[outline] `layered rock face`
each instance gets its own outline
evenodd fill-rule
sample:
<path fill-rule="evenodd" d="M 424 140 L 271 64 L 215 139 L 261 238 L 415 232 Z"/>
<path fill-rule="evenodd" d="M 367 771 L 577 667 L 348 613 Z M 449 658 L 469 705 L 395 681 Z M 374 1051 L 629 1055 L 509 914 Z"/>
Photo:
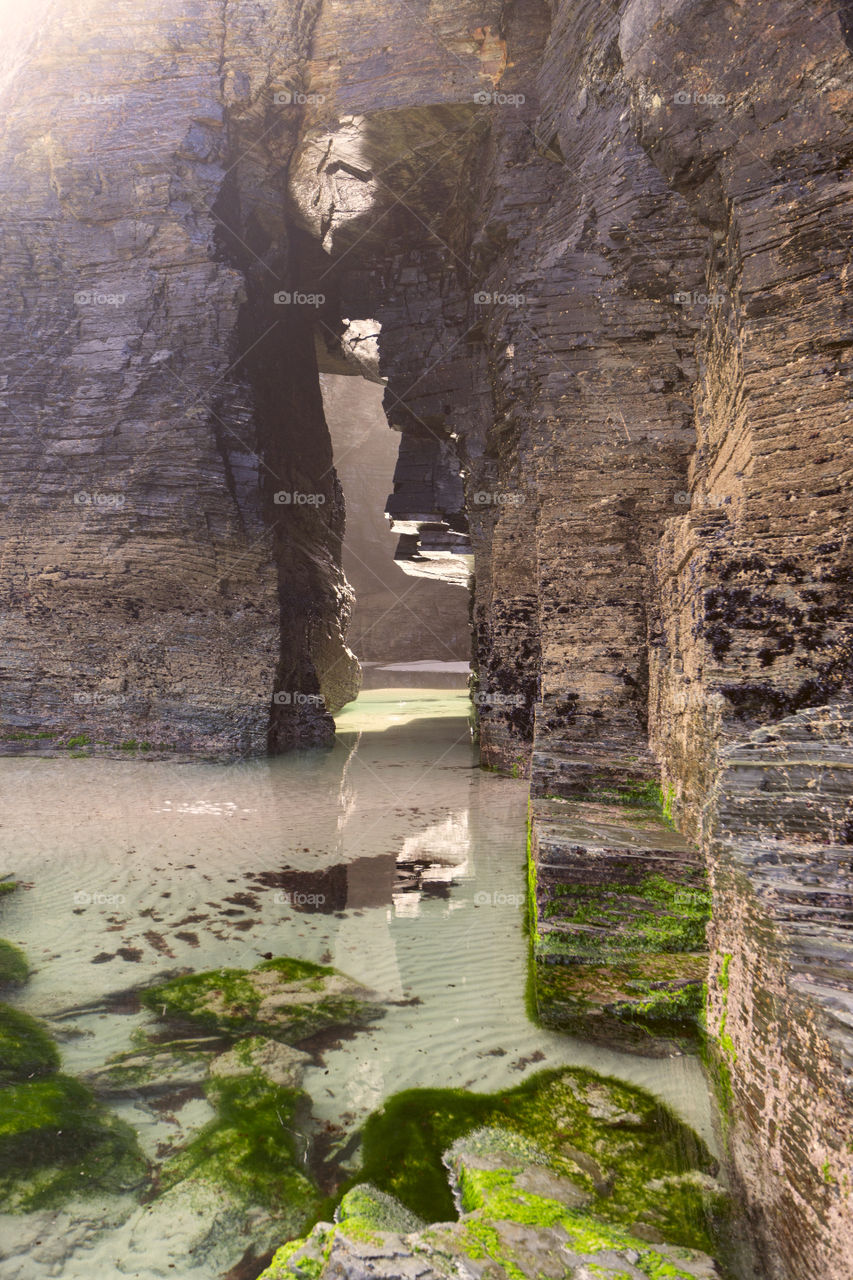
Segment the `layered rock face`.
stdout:
<path fill-rule="evenodd" d="M 252 752 L 329 738 L 333 727 L 319 692 L 333 708 L 355 694 L 357 668 L 342 639 L 350 599 L 339 566 L 344 511 L 323 416 L 310 330 L 283 298 L 293 288 L 295 243 L 283 213 L 286 163 L 298 130 L 298 109 L 273 95 L 307 51 L 311 15 L 298 6 L 278 5 L 262 23 L 255 5 L 164 4 L 153 15 L 133 5 L 82 1 L 51 12 L 45 29 L 35 31 L 5 94 L 2 175 L 4 558 L 3 587 L 4 723 L 13 732 L 44 731 L 118 743 L 125 739 L 205 751 Z"/>
<path fill-rule="evenodd" d="M 718 1070 L 732 1155 L 764 1246 L 767 1277 L 848 1274 L 853 1250 L 853 1223 L 848 1194 L 853 1176 L 853 952 L 850 873 L 853 800 L 851 789 L 853 705 L 802 710 L 728 748 L 707 812 L 711 840 L 709 862 L 715 906 L 709 1027 L 720 1045 Z"/>
<path fill-rule="evenodd" d="M 340 0 L 164 4 L 143 17 L 130 5 L 80 0 L 52 10 L 6 60 L 2 198 L 3 695 L 7 745 L 29 734 L 140 739 L 199 751 L 256 752 L 329 739 L 332 710 L 356 690 L 355 665 L 344 640 L 352 597 L 341 570 L 343 499 L 323 411 L 319 374 L 359 374 L 384 386 L 384 413 L 402 438 L 389 509 L 407 572 L 465 583 L 473 562 L 472 621 L 483 763 L 531 775 L 534 863 L 547 846 L 550 887 L 585 885 L 599 907 L 616 863 L 601 851 L 638 850 L 620 885 L 652 915 L 666 831 L 638 831 L 633 805 L 659 780 L 683 833 L 671 895 L 697 891 L 697 848 L 705 854 L 714 894 L 710 1011 L 720 1072 L 737 1101 L 732 1152 L 765 1239 L 773 1280 L 849 1276 L 843 1148 L 848 1114 L 840 947 L 849 878 L 850 821 L 809 796 L 845 776 L 851 690 L 850 549 L 851 6 L 731 0 L 430 0 L 368 8 Z M 767 887 L 767 848 L 779 853 L 785 891 Z M 562 852 L 551 830 L 557 804 L 570 807 Z M 796 777 L 777 766 L 788 750 L 798 759 Z M 570 935 L 589 904 L 561 917 Z M 762 725 L 780 735 L 765 759 Z M 809 724 L 821 749 L 802 756 Z M 822 1115 L 806 1119 L 816 1084 Z"/>

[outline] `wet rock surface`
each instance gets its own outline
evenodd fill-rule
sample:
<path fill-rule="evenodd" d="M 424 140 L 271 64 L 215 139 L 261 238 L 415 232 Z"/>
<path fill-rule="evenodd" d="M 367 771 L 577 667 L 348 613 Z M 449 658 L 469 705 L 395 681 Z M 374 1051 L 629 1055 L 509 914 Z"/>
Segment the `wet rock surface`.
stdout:
<path fill-rule="evenodd" d="M 699 1036 L 707 967 L 706 929 L 711 903 L 699 852 L 649 807 L 557 800 L 536 800 L 531 804 L 529 867 L 535 1001 L 543 1023 L 644 1053 L 670 1054 Z"/>
<path fill-rule="evenodd" d="M 520 1277 L 589 1280 L 593 1277 L 638 1280 L 667 1275 L 676 1280 L 715 1280 L 722 1275 L 710 1256 L 661 1242 L 652 1245 L 582 1211 L 590 1198 L 573 1181 L 533 1162 L 549 1157 L 505 1130 L 483 1129 L 456 1142 L 445 1155 L 446 1165 L 460 1208 L 459 1222 L 421 1224 L 398 1202 L 368 1184 L 357 1186 L 342 1199 L 335 1225 L 320 1223 L 307 1240 L 283 1247 L 261 1280 L 295 1280 L 311 1274 L 324 1279 L 366 1280 L 368 1276 L 429 1280 L 433 1277 Z"/>
<path fill-rule="evenodd" d="M 765 1244 L 765 1266 L 769 1277 L 806 1273 L 806 1267 L 840 1279 L 849 1269 L 853 1238 L 848 1196 L 853 1138 L 850 1110 L 853 1096 L 853 917 L 850 910 L 850 830 L 853 705 L 804 710 L 731 746 L 723 756 L 723 770 L 708 809 L 715 897 L 720 906 L 713 923 L 714 956 L 708 1026 L 713 1039 L 719 1090 L 735 1160 Z"/>

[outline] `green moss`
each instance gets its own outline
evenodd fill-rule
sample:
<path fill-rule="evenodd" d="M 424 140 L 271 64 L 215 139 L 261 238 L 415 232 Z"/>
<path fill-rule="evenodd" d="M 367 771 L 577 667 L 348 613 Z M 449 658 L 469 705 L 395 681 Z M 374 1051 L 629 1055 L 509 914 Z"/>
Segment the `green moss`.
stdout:
<path fill-rule="evenodd" d="M 51 739 L 58 736 L 58 731 L 41 731 L 32 733 L 23 731 L 17 731 L 15 732 L 7 733 L 3 735 L 4 740 L 11 741 L 31 741 L 46 739 Z"/>
<path fill-rule="evenodd" d="M 65 745 L 69 748 L 75 748 L 88 745 L 91 745 L 91 739 L 87 734 L 83 733 L 72 737 L 68 739 Z"/>
<path fill-rule="evenodd" d="M 0 1004 L 0 1084 L 24 1081 L 57 1071 L 60 1064 L 60 1056 L 50 1036 L 37 1021 L 26 1014 L 5 1004 Z"/>
<path fill-rule="evenodd" d="M 171 1017 L 240 1038 L 253 1034 L 264 1035 L 295 1044 L 325 1027 L 358 1024 L 377 1016 L 378 1010 L 351 994 L 330 994 L 319 1000 L 315 998 L 328 984 L 327 979 L 339 976 L 334 969 L 287 957 L 281 957 L 261 964 L 254 970 L 223 969 L 189 975 L 143 991 L 141 997 L 142 1003 L 162 1017 Z M 262 1000 L 275 992 L 275 986 L 254 980 L 254 976 L 274 971 L 280 979 L 282 988 L 299 983 L 307 998 L 300 1003 L 298 992 L 287 992 L 293 1003 L 281 1004 L 268 1016 L 261 1013 Z"/>
<path fill-rule="evenodd" d="M 638 885 L 592 886 L 569 884 L 555 886 L 544 914 L 546 918 L 559 918 L 561 923 L 596 927 L 592 933 L 582 931 L 545 934 L 538 942 L 540 952 L 598 959 L 642 952 L 695 952 L 705 948 L 705 930 L 710 914 L 710 894 L 706 889 L 677 883 L 658 875 L 650 875 Z"/>
<path fill-rule="evenodd" d="M 12 944 L 0 938 L 0 986 L 4 986 L 23 983 L 29 975 L 29 967 L 24 953 Z"/>
<path fill-rule="evenodd" d="M 63 1075 L 52 1075 L 33 1081 L 5 1085 L 0 1092 L 0 1200 L 9 1208 L 29 1211 L 62 1203 L 68 1196 L 120 1191 L 140 1183 L 147 1170 L 132 1129 L 104 1111 L 84 1085 Z"/>
<path fill-rule="evenodd" d="M 676 796 L 675 787 L 669 783 L 663 796 L 661 809 L 663 819 L 670 827 L 675 828 L 674 813 L 674 808 Z"/>
<path fill-rule="evenodd" d="M 722 994 L 722 1009 L 717 1036 L 718 1043 L 723 1051 L 733 1064 L 737 1060 L 737 1053 L 733 1041 L 726 1029 L 728 1009 L 729 983 L 729 968 L 732 957 L 730 953 L 726 953 L 723 958 L 718 979 L 718 984 Z"/>
<path fill-rule="evenodd" d="M 347 1234 L 351 1234 L 352 1223 L 358 1223 L 363 1230 L 375 1233 L 379 1231 L 390 1231 L 405 1234 L 419 1230 L 425 1225 L 422 1219 L 408 1210 L 395 1198 L 368 1184 L 359 1183 L 344 1195 L 337 1210 L 337 1221 L 346 1224 Z"/>
<path fill-rule="evenodd" d="M 288 1212 L 297 1231 L 304 1228 L 318 1210 L 319 1198 L 315 1187 L 298 1167 L 296 1112 L 306 1097 L 299 1091 L 277 1087 L 256 1072 L 251 1075 L 213 1080 L 208 1086 L 208 1097 L 216 1109 L 216 1117 L 162 1170 L 162 1183 L 167 1188 L 187 1178 L 199 1178 L 227 1188 L 247 1204 Z"/>
<path fill-rule="evenodd" d="M 0 897 L 13 892 L 18 888 L 17 882 L 9 879 L 0 880 Z"/>
<path fill-rule="evenodd" d="M 652 780 L 627 781 L 623 786 L 616 787 L 605 783 L 598 787 L 587 791 L 575 797 L 579 802 L 613 805 L 651 810 L 662 817 L 665 812 L 665 802 L 660 785 Z M 548 798 L 561 799 L 566 797 L 553 796 Z"/>
<path fill-rule="evenodd" d="M 328 1224 L 323 1223 L 316 1226 L 307 1240 L 295 1240 L 285 1245 L 277 1251 L 270 1265 L 257 1280 L 319 1280 L 328 1259 L 336 1234 L 335 1229 Z"/>
<path fill-rule="evenodd" d="M 532 821 L 532 803 L 528 800 L 527 835 L 526 847 L 527 869 L 527 880 L 528 910 L 527 914 L 528 930 L 534 944 L 538 945 L 541 940 L 538 925 L 537 887 L 537 869 L 532 849 L 533 826 Z"/>
<path fill-rule="evenodd" d="M 460 1137 L 484 1126 L 506 1128 L 545 1151 L 554 1170 L 568 1177 L 592 1197 L 591 1209 L 604 1219 L 627 1226 L 644 1218 L 675 1243 L 711 1251 L 709 1215 L 717 1211 L 700 1185 L 677 1176 L 695 1170 L 710 1172 L 716 1167 L 703 1143 L 651 1095 L 620 1082 L 574 1068 L 540 1073 L 513 1089 L 492 1095 L 436 1089 L 406 1091 L 387 1100 L 383 1109 L 369 1118 L 363 1132 L 362 1170 L 347 1186 L 366 1180 L 392 1195 L 426 1221 L 448 1221 L 456 1215 L 442 1160 L 443 1153 Z"/>
<path fill-rule="evenodd" d="M 568 1209 L 558 1201 L 521 1191 L 513 1185 L 512 1175 L 506 1171 L 498 1171 L 505 1180 L 501 1186 L 493 1179 L 491 1190 L 482 1195 L 479 1206 L 483 1214 L 475 1222 L 465 1222 L 466 1244 L 471 1243 L 480 1250 L 475 1256 L 488 1256 L 499 1262 L 510 1274 L 524 1276 L 507 1257 L 497 1229 L 483 1217 L 499 1222 L 508 1221 L 537 1228 L 562 1228 L 568 1236 L 568 1246 L 580 1253 L 593 1254 L 603 1252 L 628 1251 L 635 1260 L 634 1265 L 645 1275 L 656 1280 L 669 1276 L 691 1280 L 689 1274 L 676 1267 L 656 1250 L 629 1233 L 600 1220 L 585 1212 Z M 612 1278 L 613 1272 L 609 1269 L 602 1273 Z"/>
<path fill-rule="evenodd" d="M 731 953 L 725 953 L 723 957 L 718 980 L 718 985 L 723 992 L 727 994 L 729 990 L 729 970 L 732 957 Z"/>
<path fill-rule="evenodd" d="M 462 1238 L 467 1253 L 474 1258 L 488 1257 L 497 1262 L 503 1269 L 509 1280 L 527 1280 L 525 1272 L 514 1263 L 505 1248 L 497 1229 L 494 1225 L 481 1219 L 476 1219 L 466 1222 Z"/>

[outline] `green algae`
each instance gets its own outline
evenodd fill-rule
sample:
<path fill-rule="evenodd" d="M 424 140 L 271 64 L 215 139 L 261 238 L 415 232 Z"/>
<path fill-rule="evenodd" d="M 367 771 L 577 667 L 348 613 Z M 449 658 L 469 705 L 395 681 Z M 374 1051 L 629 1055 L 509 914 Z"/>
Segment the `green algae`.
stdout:
<path fill-rule="evenodd" d="M 52 1038 L 37 1021 L 28 1015 L 5 1004 L 0 1004 L 0 1084 L 24 1081 L 57 1071 L 60 1065 L 60 1057 Z"/>
<path fill-rule="evenodd" d="M 207 1083 L 206 1093 L 217 1114 L 161 1171 L 161 1185 L 164 1190 L 188 1178 L 201 1179 L 228 1189 L 248 1205 L 262 1205 L 273 1210 L 285 1210 L 293 1216 L 296 1231 L 303 1229 L 316 1213 L 320 1199 L 315 1186 L 299 1167 L 297 1113 L 308 1102 L 302 1091 L 274 1086 L 258 1072 L 231 1078 L 215 1078 Z"/>
<path fill-rule="evenodd" d="M 55 1074 L 36 1080 L 4 1085 L 0 1090 L 0 1204 L 20 1212 L 58 1205 L 70 1196 L 117 1192 L 136 1186 L 144 1179 L 147 1167 L 139 1150 L 135 1132 L 127 1125 L 107 1113 L 83 1084 L 66 1076 Z"/>
<path fill-rule="evenodd" d="M 23 952 L 12 944 L 0 938 L 0 986 L 18 985 L 24 982 L 29 975 L 29 965 Z"/>
<path fill-rule="evenodd" d="M 557 917 L 565 924 L 598 925 L 603 931 L 590 937 L 579 933 L 565 937 L 547 933 L 540 941 L 541 952 L 566 952 L 581 958 L 604 959 L 609 956 L 645 952 L 693 952 L 703 950 L 706 944 L 705 931 L 710 915 L 710 892 L 706 889 L 676 882 L 656 874 L 645 877 L 640 884 L 618 886 L 554 885 L 543 913 L 545 919 Z"/>
<path fill-rule="evenodd" d="M 337 1222 L 346 1223 L 349 1235 L 353 1223 L 357 1223 L 368 1232 L 389 1231 L 405 1234 L 419 1230 L 425 1225 L 424 1221 L 409 1210 L 396 1198 L 367 1183 L 359 1183 L 344 1195 L 337 1209 Z"/>
<path fill-rule="evenodd" d="M 50 1035 L 36 1019 L 8 1005 L 0 1004 L 0 1204 L 9 1211 L 27 1211 L 56 1206 L 70 1197 L 120 1191 L 139 1185 L 148 1171 L 134 1131 L 104 1109 L 85 1085 L 59 1072 L 61 1057 Z M 26 976 L 26 958 L 18 953 Z"/>
<path fill-rule="evenodd" d="M 722 1200 L 683 1176 L 695 1171 L 713 1175 L 717 1166 L 701 1140 L 650 1094 L 617 1081 L 574 1068 L 540 1073 L 513 1089 L 491 1095 L 451 1089 L 410 1090 L 387 1099 L 384 1108 L 369 1118 L 363 1131 L 362 1168 L 345 1189 L 365 1180 L 400 1200 L 410 1210 L 430 1222 L 453 1220 L 456 1208 L 444 1173 L 443 1155 L 456 1140 L 477 1128 L 498 1126 L 513 1131 L 545 1152 L 554 1171 L 569 1179 L 591 1197 L 591 1212 L 625 1228 L 642 1219 L 675 1243 L 711 1252 L 714 1215 L 724 1210 Z"/>
<path fill-rule="evenodd" d="M 655 1278 L 669 1276 L 691 1280 L 689 1274 L 680 1270 L 647 1243 L 585 1211 L 569 1208 L 558 1200 L 520 1189 L 516 1184 L 512 1167 L 485 1171 L 462 1167 L 461 1186 L 464 1210 L 478 1215 L 475 1221 L 465 1221 L 465 1244 L 472 1256 L 489 1256 L 510 1273 L 525 1276 L 513 1263 L 501 1241 L 495 1222 L 508 1222 L 539 1229 L 562 1228 L 568 1238 L 567 1245 L 581 1253 L 630 1251 L 636 1259 L 634 1265 L 646 1275 Z M 608 1268 L 603 1274 L 613 1278 L 614 1272 Z"/>
<path fill-rule="evenodd" d="M 327 1027 L 358 1024 L 377 1016 L 378 1010 L 353 994 L 332 993 L 316 999 L 330 980 L 339 980 L 342 976 L 335 969 L 288 957 L 280 957 L 263 963 L 252 970 L 223 969 L 186 975 L 141 991 L 141 1002 L 161 1017 L 171 1018 L 232 1036 L 264 1035 L 289 1043 L 296 1043 Z M 291 986 L 292 1001 L 278 1006 L 268 1017 L 260 1007 L 267 996 L 277 994 L 275 986 L 253 981 L 254 976 L 274 973 L 280 980 L 280 991 Z M 297 998 L 304 992 L 304 1002 Z"/>

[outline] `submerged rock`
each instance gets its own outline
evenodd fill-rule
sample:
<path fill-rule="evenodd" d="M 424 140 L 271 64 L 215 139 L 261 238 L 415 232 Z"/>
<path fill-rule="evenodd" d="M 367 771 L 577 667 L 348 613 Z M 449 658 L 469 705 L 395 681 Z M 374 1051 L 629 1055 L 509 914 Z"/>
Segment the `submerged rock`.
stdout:
<path fill-rule="evenodd" d="M 49 1034 L 34 1018 L 5 1004 L 0 1004 L 0 1084 L 31 1080 L 39 1076 L 57 1071 L 60 1064 L 59 1052 Z"/>
<path fill-rule="evenodd" d="M 228 1035 L 236 1034 L 265 1036 L 293 1044 L 329 1027 L 361 1024 L 381 1016 L 382 1010 L 368 990 L 332 968 L 286 957 L 266 961 L 253 970 L 225 969 L 187 975 L 142 992 L 142 1003 L 162 1016 L 193 1023 Z"/>
<path fill-rule="evenodd" d="M 219 1055 L 210 1063 L 209 1072 L 212 1077 L 233 1078 L 248 1076 L 258 1073 L 271 1084 L 287 1089 L 299 1089 L 305 1068 L 311 1061 L 310 1055 L 274 1040 L 256 1036 L 238 1042 L 227 1052 Z"/>
<path fill-rule="evenodd" d="M 0 1005 L 0 1203 L 7 1211 L 26 1211 L 57 1204 L 69 1197 L 119 1191 L 141 1185 L 147 1168 L 133 1130 L 101 1107 L 87 1085 L 60 1073 L 60 1053 L 47 1031 L 32 1017 L 7 1005 Z"/>
<path fill-rule="evenodd" d="M 29 968 L 26 958 L 21 950 L 7 941 L 0 939 L 0 987 L 19 984 L 25 981 L 29 974 Z"/>

